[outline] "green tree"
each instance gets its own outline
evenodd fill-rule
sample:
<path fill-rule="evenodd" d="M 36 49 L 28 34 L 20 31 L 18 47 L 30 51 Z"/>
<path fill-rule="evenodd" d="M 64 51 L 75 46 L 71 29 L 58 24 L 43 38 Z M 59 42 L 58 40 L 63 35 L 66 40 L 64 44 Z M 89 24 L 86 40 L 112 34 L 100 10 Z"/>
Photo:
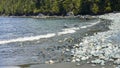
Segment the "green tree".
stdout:
<path fill-rule="evenodd" d="M 59 5 L 57 0 L 55 0 L 52 2 L 51 11 L 54 15 L 54 13 L 59 13 Z"/>
<path fill-rule="evenodd" d="M 106 0 L 105 3 L 105 10 L 103 11 L 108 12 L 109 12 L 113 9 L 111 9 L 111 5 L 110 0 Z"/>
<path fill-rule="evenodd" d="M 3 14 L 8 15 L 37 15 L 38 13 L 42 13 L 48 15 L 66 15 L 66 13 L 71 12 L 73 12 L 75 15 L 80 14 L 96 14 L 109 12 L 114 11 L 120 11 L 120 0 L 0 0 L 0 14 L 3 15 Z"/>
<path fill-rule="evenodd" d="M 82 0 L 81 3 L 81 11 L 80 9 L 81 13 L 82 14 L 90 14 L 91 12 L 91 0 Z"/>
<path fill-rule="evenodd" d="M 94 3 L 91 10 L 92 10 L 93 13 L 96 14 L 99 12 L 99 8 L 98 5 Z"/>

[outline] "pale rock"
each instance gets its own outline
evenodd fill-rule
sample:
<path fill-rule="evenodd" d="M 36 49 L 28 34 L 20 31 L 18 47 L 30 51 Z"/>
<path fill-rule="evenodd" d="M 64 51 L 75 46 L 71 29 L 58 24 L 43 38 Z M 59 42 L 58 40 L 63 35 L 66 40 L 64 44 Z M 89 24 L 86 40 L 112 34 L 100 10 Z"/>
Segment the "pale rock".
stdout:
<path fill-rule="evenodd" d="M 70 51 L 70 49 L 66 49 L 66 51 Z"/>
<path fill-rule="evenodd" d="M 101 65 L 105 65 L 105 62 L 103 61 L 102 60 Z"/>
<path fill-rule="evenodd" d="M 95 67 L 96 65 L 95 64 L 91 64 L 91 66 Z"/>
<path fill-rule="evenodd" d="M 53 60 L 50 60 L 45 62 L 47 64 L 51 64 L 55 63 Z"/>
<path fill-rule="evenodd" d="M 49 64 L 49 61 L 45 61 L 45 64 Z"/>
<path fill-rule="evenodd" d="M 108 60 L 113 62 L 114 60 L 115 59 L 110 59 Z"/>
<path fill-rule="evenodd" d="M 120 59 L 118 59 L 113 62 L 116 64 L 120 64 Z"/>
<path fill-rule="evenodd" d="M 51 64 L 55 63 L 52 59 L 51 61 L 50 59 L 49 64 Z"/>
<path fill-rule="evenodd" d="M 116 66 L 118 67 L 114 67 L 116 68 L 120 68 L 120 65 Z"/>
<path fill-rule="evenodd" d="M 75 59 L 77 60 L 75 61 L 80 62 L 80 59 L 78 58 Z"/>
<path fill-rule="evenodd" d="M 96 49 L 99 50 L 103 47 L 100 46 L 97 46 Z"/>
<path fill-rule="evenodd" d="M 84 40 L 84 44 L 88 44 L 89 43 L 88 40 Z"/>
<path fill-rule="evenodd" d="M 103 60 L 97 59 L 90 62 L 92 63 L 104 65 L 105 61 Z"/>
<path fill-rule="evenodd" d="M 78 66 L 80 66 L 80 63 L 75 64 Z"/>
<path fill-rule="evenodd" d="M 115 58 L 119 58 L 120 60 L 120 54 L 118 53 L 114 55 Z"/>
<path fill-rule="evenodd" d="M 61 43 L 64 41 L 60 40 L 57 42 Z"/>
<path fill-rule="evenodd" d="M 65 61 L 69 62 L 72 60 L 68 59 Z"/>
<path fill-rule="evenodd" d="M 89 57 L 82 57 L 81 60 L 85 60 L 89 59 Z"/>
<path fill-rule="evenodd" d="M 74 58 L 71 62 L 76 62 Z"/>
<path fill-rule="evenodd" d="M 100 40 L 103 42 L 106 40 L 103 38 Z"/>
<path fill-rule="evenodd" d="M 74 44 L 74 46 L 79 47 L 79 45 L 78 44 Z"/>
<path fill-rule="evenodd" d="M 88 60 L 87 64 L 91 63 L 89 62 Z"/>

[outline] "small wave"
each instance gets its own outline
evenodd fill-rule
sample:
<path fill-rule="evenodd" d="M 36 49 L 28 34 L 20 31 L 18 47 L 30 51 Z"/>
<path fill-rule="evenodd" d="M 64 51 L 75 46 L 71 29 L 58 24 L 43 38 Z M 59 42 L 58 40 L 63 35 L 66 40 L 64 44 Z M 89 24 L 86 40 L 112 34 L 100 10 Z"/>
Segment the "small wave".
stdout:
<path fill-rule="evenodd" d="M 66 30 L 62 32 L 59 32 L 57 33 L 59 37 L 61 35 L 74 33 L 77 31 L 75 30 Z"/>
<path fill-rule="evenodd" d="M 76 31 L 82 29 L 83 28 L 87 28 L 95 25 L 101 21 L 99 21 L 94 23 L 93 23 L 89 25 L 83 26 L 79 28 L 80 27 L 76 27 L 63 29 L 63 31 L 55 33 L 50 33 L 45 35 L 41 35 L 28 37 L 19 38 L 7 40 L 0 40 L 0 44 L 6 44 L 16 42 L 22 42 L 29 41 L 33 41 L 45 38 L 49 38 L 53 37 L 57 35 L 58 36 L 62 35 L 75 33 Z"/>
<path fill-rule="evenodd" d="M 31 41 L 38 40 L 44 38 L 50 38 L 55 36 L 55 33 L 51 33 L 51 34 L 42 35 L 36 36 L 26 37 L 14 39 L 6 40 L 0 41 L 0 44 L 5 44 L 15 42 L 20 42 Z"/>
<path fill-rule="evenodd" d="M 86 28 L 91 27 L 101 22 L 100 21 L 100 20 L 96 22 L 89 25 L 80 27 L 81 28 Z"/>

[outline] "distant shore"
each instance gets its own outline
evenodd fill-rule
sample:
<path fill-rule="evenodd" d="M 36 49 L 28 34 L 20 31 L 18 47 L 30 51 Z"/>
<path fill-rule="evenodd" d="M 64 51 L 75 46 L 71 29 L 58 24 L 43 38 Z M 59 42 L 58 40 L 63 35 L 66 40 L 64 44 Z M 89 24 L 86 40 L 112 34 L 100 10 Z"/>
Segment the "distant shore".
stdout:
<path fill-rule="evenodd" d="M 13 15 L 9 16 L 5 15 L 1 15 L 0 17 L 5 17 L 18 18 L 16 17 L 23 18 L 32 18 L 39 19 L 52 18 L 75 18 L 86 19 L 86 20 L 99 18 L 100 14 L 96 15 L 77 15 L 73 16 L 75 15 L 66 16 L 62 16 L 52 15 L 53 16 L 42 15 L 38 16 L 40 15 L 35 15 L 25 16 L 27 15 L 15 16 Z M 113 12 L 109 13 L 101 14 L 102 15 L 111 14 L 112 13 L 113 14 L 120 13 L 118 12 Z"/>
<path fill-rule="evenodd" d="M 71 16 L 26 16 L 22 15 L 24 16 L 0 16 L 1 17 L 14 17 L 12 18 L 16 17 L 27 18 L 96 18 L 96 16 L 90 15 L 83 15 Z"/>

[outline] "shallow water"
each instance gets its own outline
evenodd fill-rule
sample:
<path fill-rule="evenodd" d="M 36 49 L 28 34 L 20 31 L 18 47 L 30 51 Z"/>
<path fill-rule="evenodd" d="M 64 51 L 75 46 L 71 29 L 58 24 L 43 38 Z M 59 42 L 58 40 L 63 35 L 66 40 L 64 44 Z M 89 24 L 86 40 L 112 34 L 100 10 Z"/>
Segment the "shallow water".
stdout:
<path fill-rule="evenodd" d="M 0 67 L 5 66 L 9 66 L 31 64 L 38 64 L 45 63 L 45 61 L 49 61 L 51 59 L 55 60 L 57 62 L 62 62 L 66 61 L 70 57 L 69 53 L 65 54 L 66 53 L 62 53 L 65 49 L 66 48 L 67 48 L 78 42 L 80 42 L 81 38 L 87 35 L 92 35 L 96 32 L 109 30 L 108 25 L 105 25 L 104 24 L 104 22 L 100 23 L 100 19 L 85 20 L 81 20 L 78 18 L 60 19 L 55 19 L 51 18 L 45 19 L 41 19 L 23 18 L 14 18 L 0 17 Z M 100 27 L 101 27 L 102 25 L 102 28 L 97 28 Z M 103 24 L 104 26 L 103 28 Z"/>
<path fill-rule="evenodd" d="M 78 19 L 40 19 L 24 18 L 0 18 L 0 40 L 7 39 L 11 39 L 21 37 L 32 36 L 41 35 L 49 33 L 54 33 L 62 31 L 62 29 L 64 29 L 63 27 L 65 26 L 63 25 L 67 25 L 70 29 L 70 27 L 74 27 L 74 25 L 77 25 L 82 26 L 87 24 L 91 24 L 90 23 L 83 21 L 82 21 Z"/>

